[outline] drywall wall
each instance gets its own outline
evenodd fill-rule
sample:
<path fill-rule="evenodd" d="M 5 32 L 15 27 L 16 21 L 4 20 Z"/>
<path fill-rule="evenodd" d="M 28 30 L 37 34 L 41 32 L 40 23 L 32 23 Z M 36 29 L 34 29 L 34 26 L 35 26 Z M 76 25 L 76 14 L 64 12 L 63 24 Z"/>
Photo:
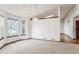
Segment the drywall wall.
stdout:
<path fill-rule="evenodd" d="M 32 31 L 31 36 L 33 38 L 43 39 L 46 40 L 44 39 L 49 40 L 56 41 L 60 41 L 60 22 L 59 18 L 53 18 L 49 19 L 45 19 L 37 20 L 33 19 L 33 21 L 31 21 L 32 25 L 32 30 L 31 33 Z"/>
<path fill-rule="evenodd" d="M 60 20 L 60 33 L 64 33 L 64 20 Z"/>
<path fill-rule="evenodd" d="M 71 10 L 67 16 L 64 20 L 64 33 L 68 35 L 72 38 L 75 38 L 75 31 L 74 28 L 75 30 L 74 23 L 74 19 L 75 21 L 74 17 L 78 15 L 79 15 L 79 5 L 75 5 Z"/>

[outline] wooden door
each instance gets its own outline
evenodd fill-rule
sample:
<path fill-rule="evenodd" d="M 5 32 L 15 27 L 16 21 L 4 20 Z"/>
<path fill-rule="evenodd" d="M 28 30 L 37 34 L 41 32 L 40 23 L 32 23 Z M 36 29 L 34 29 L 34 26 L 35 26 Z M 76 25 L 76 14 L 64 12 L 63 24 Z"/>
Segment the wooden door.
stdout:
<path fill-rule="evenodd" d="M 76 23 L 76 39 L 79 39 L 79 20 L 77 20 Z"/>

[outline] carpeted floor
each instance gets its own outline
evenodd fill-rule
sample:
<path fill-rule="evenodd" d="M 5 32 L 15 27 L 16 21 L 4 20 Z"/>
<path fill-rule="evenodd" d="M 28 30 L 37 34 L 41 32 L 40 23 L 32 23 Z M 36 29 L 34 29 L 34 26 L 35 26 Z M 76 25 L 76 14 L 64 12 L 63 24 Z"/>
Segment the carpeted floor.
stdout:
<path fill-rule="evenodd" d="M 71 54 L 79 53 L 79 45 L 78 44 L 74 44 L 59 42 L 46 41 L 31 39 L 27 40 L 25 40 L 14 43 L 7 45 L 0 50 L 0 54 L 70 54 L 73 53 Z"/>

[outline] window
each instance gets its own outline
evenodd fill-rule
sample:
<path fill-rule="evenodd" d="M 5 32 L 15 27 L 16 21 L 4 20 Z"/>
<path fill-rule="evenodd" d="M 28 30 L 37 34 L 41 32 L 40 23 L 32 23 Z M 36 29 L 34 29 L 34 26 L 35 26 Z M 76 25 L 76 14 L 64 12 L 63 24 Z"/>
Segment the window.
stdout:
<path fill-rule="evenodd" d="M 3 39 L 4 35 L 4 17 L 2 16 L 0 16 L 0 40 Z"/>
<path fill-rule="evenodd" d="M 25 31 L 25 20 L 22 20 L 21 23 L 21 29 L 22 27 L 21 31 L 21 35 L 25 35 L 26 34 Z"/>
<path fill-rule="evenodd" d="M 13 36 L 18 35 L 18 21 L 16 19 L 8 18 L 7 23 L 7 36 Z"/>

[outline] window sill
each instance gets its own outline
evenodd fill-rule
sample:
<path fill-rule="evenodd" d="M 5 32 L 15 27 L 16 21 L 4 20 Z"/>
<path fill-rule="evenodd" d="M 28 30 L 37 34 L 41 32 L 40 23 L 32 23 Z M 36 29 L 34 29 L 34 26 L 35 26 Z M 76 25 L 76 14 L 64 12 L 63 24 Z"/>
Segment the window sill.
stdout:
<path fill-rule="evenodd" d="M 7 36 L 7 38 L 16 37 L 20 35 L 14 35 L 12 36 Z"/>

